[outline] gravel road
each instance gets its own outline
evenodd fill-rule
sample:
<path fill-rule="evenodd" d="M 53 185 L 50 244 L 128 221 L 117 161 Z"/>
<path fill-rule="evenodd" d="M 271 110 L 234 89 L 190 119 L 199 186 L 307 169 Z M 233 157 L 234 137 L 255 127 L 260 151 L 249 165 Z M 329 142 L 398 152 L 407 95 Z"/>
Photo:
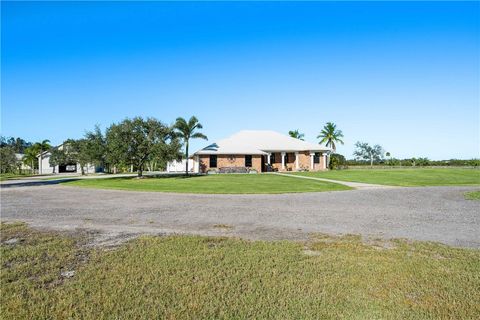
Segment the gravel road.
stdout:
<path fill-rule="evenodd" d="M 372 189 L 330 192 L 271 195 L 200 195 L 89 189 L 66 186 L 49 181 L 17 182 L 2 184 L 1 193 L 1 221 L 24 221 L 33 226 L 65 230 L 73 230 L 78 228 L 98 230 L 110 235 L 146 233 L 157 234 L 171 233 L 236 236 L 251 239 L 306 239 L 311 232 L 334 234 L 354 233 L 370 237 L 391 238 L 404 238 L 420 240 L 436 241 L 455 246 L 480 248 L 480 201 L 465 201 L 463 192 L 480 189 L 476 187 L 429 187 Z"/>

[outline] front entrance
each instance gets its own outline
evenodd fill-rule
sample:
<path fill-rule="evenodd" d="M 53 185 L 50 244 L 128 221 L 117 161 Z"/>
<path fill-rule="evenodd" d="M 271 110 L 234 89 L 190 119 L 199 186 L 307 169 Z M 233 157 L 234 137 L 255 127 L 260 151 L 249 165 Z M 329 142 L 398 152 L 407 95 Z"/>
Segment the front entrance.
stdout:
<path fill-rule="evenodd" d="M 267 172 L 267 166 L 268 160 L 268 156 L 264 155 L 262 155 L 261 158 L 262 163 L 261 164 L 261 172 Z"/>

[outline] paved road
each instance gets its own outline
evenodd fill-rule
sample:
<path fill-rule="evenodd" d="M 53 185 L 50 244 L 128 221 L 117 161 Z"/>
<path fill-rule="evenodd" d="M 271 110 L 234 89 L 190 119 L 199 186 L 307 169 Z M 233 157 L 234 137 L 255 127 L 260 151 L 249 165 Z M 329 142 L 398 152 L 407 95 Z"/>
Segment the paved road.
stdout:
<path fill-rule="evenodd" d="M 456 246 L 480 248 L 480 202 L 463 200 L 463 192 L 480 189 L 477 187 L 437 187 L 376 189 L 315 193 L 271 195 L 198 195 L 87 189 L 61 185 L 54 181 L 17 181 L 1 185 L 1 216 L 3 221 L 23 220 L 34 226 L 61 229 L 87 228 L 100 230 L 110 234 L 129 233 L 183 233 L 213 235 L 229 235 L 255 239 L 306 239 L 311 232 L 335 234 L 351 233 L 374 237 L 391 238 L 399 237 L 412 239 L 437 241 Z M 221 228 L 214 225 L 228 225 L 232 228 Z"/>

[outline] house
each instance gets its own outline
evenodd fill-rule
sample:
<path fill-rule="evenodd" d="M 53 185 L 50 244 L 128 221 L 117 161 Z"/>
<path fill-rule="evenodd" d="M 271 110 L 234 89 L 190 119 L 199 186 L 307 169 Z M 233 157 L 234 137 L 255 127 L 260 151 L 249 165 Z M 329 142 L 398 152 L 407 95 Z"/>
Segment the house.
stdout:
<path fill-rule="evenodd" d="M 327 158 L 332 149 L 320 145 L 307 142 L 273 131 L 243 130 L 225 139 L 209 145 L 193 154 L 194 166 L 194 172 L 200 173 L 204 173 L 210 170 L 222 170 L 222 168 L 247 168 L 258 172 L 277 171 L 299 171 L 303 170 L 316 171 L 327 169 Z"/>
<path fill-rule="evenodd" d="M 82 173 L 81 167 L 79 163 L 67 163 L 59 165 L 51 166 L 50 163 L 51 151 L 47 150 L 38 155 L 37 154 L 38 162 L 38 170 L 39 174 L 44 174 L 67 173 Z M 83 169 L 86 174 L 99 172 L 103 172 L 103 168 L 94 166 L 93 164 L 87 164 Z M 60 150 L 64 150 L 66 144 L 62 144 L 56 147 Z"/>

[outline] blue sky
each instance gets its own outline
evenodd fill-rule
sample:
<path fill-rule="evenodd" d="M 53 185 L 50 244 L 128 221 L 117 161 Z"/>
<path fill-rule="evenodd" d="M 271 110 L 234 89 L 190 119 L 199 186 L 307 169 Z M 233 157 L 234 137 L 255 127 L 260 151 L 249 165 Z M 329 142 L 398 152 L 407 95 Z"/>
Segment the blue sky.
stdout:
<path fill-rule="evenodd" d="M 480 6 L 478 2 L 326 2 L 280 3 L 236 2 L 232 3 L 212 2 L 178 3 L 145 2 L 139 3 L 117 2 L 2 2 L 1 43 L 1 135 L 20 136 L 33 142 L 47 138 L 57 144 L 68 138 L 77 138 L 97 124 L 104 128 L 129 116 L 153 116 L 170 125 L 179 116 L 197 115 L 210 141 L 218 140 L 243 129 L 268 129 L 285 133 L 298 128 L 312 143 L 326 121 L 334 121 L 345 134 L 345 144 L 337 149 L 350 159 L 357 140 L 381 145 L 395 157 L 425 156 L 434 159 L 480 157 Z M 205 141 L 193 142 L 193 149 L 203 147 Z"/>

